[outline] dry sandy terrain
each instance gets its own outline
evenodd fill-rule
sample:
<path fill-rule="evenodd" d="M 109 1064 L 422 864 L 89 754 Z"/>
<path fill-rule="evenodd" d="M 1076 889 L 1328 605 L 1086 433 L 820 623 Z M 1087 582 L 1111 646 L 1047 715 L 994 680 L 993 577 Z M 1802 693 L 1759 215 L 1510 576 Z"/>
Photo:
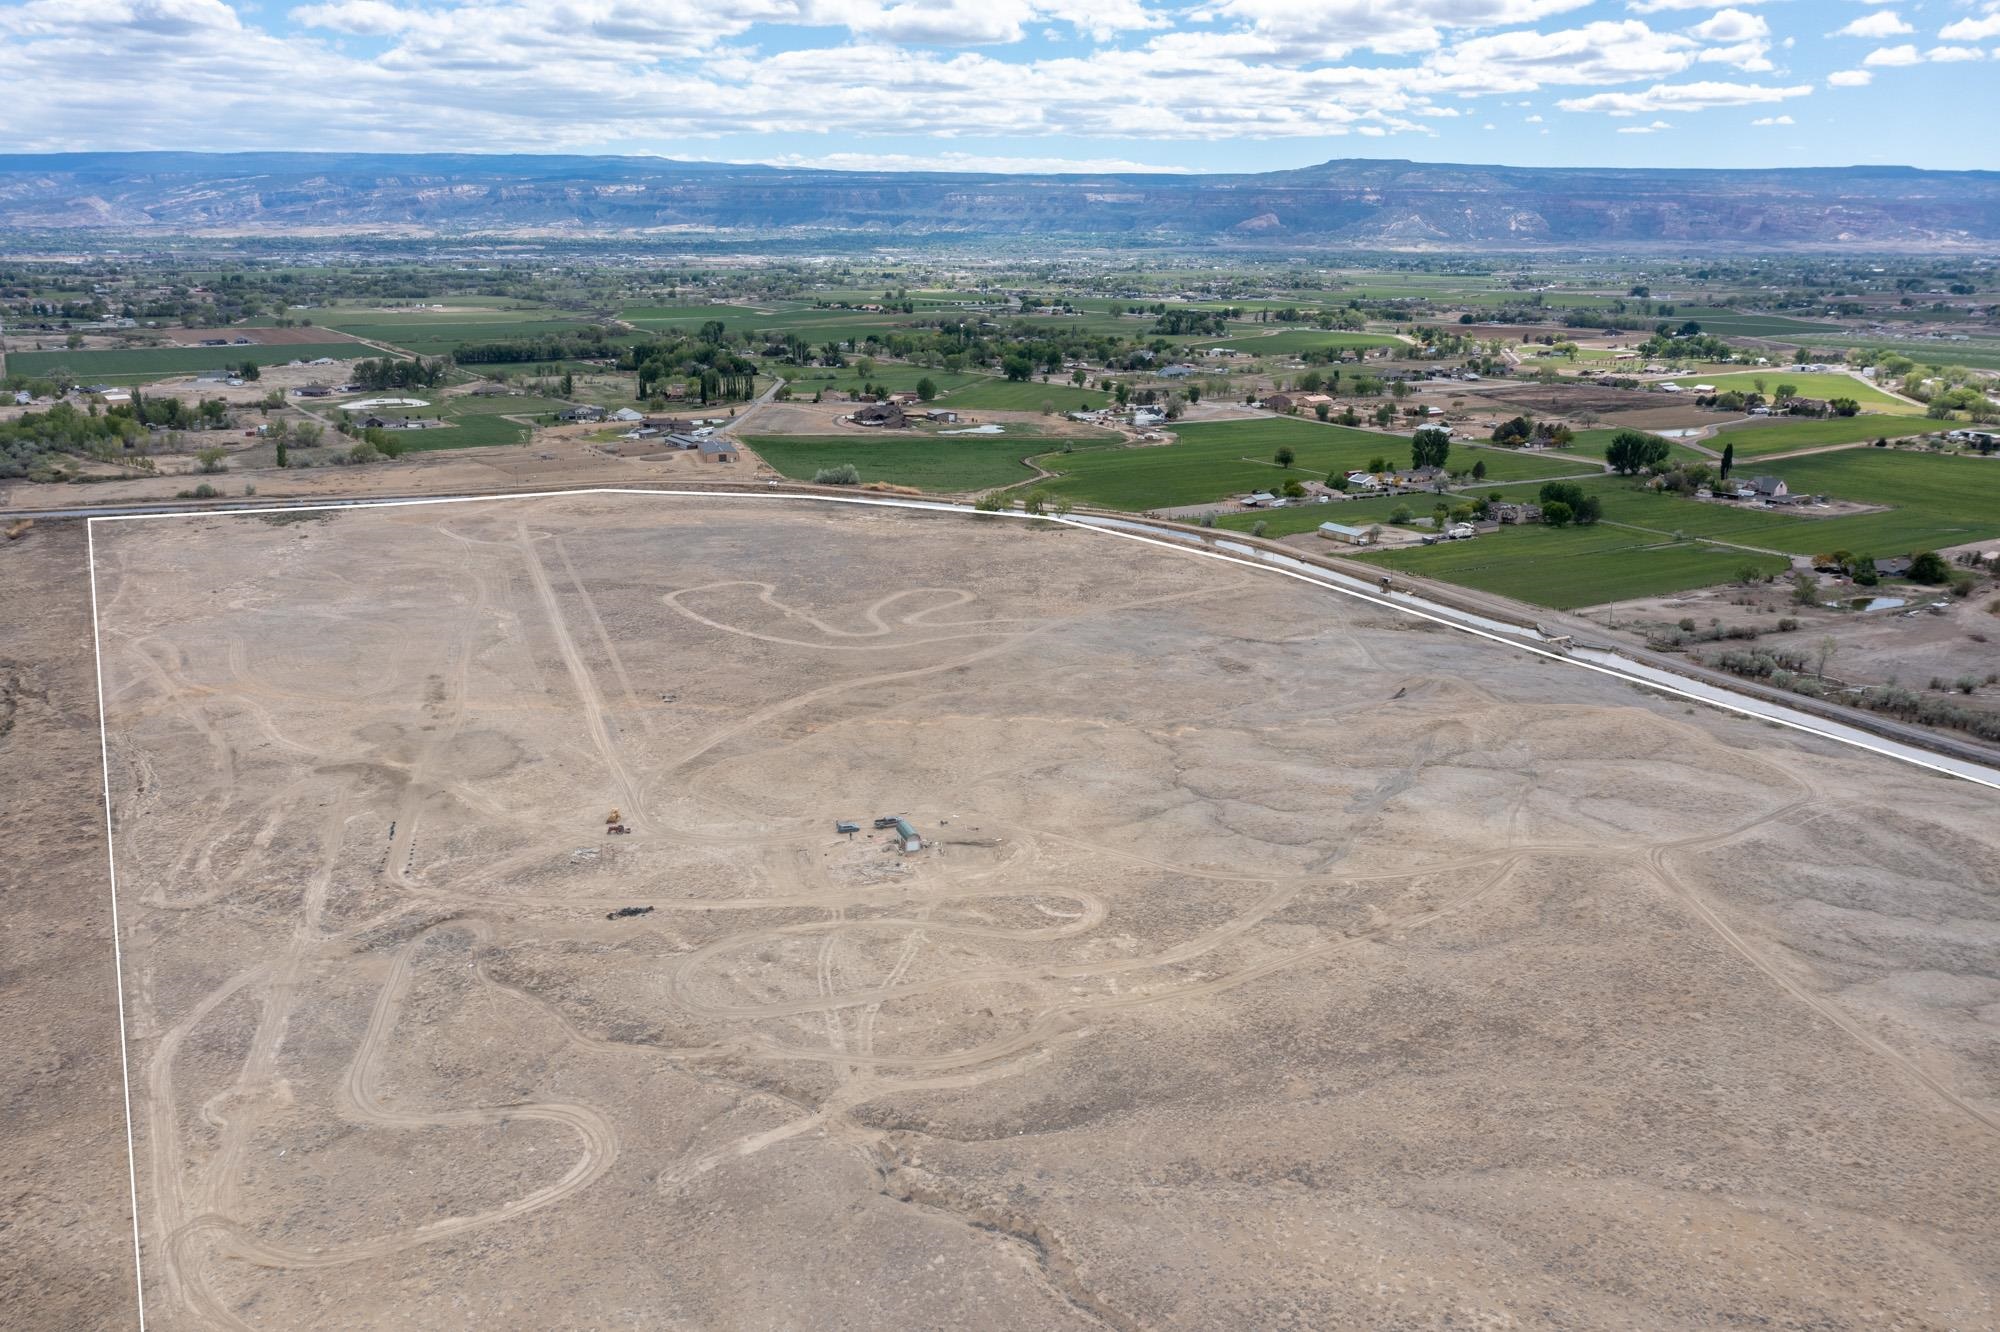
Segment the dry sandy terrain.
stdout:
<path fill-rule="evenodd" d="M 149 1311 L 158 1328 L 1992 1327 L 2000 1273 L 1999 841 L 1993 792 L 1680 703 L 1252 571 L 1070 529 L 816 505 L 604 496 L 359 511 L 299 521 L 208 517 L 99 525 L 98 556 Z M 35 1092 L 37 1112 L 104 1128 L 103 1069 Z M 36 763 L 88 825 L 94 767 L 0 750 L 0 762 Z M 831 822 L 903 811 L 933 843 L 912 856 Z M 71 1148 L 42 1141 L 9 1168 L 50 1174 Z M 82 860 L 57 865 L 78 903 L 102 898 Z M 76 1160 L 102 1170 L 102 1144 L 77 1129 Z M 66 626 L 49 621 L 29 649 L 54 657 Z M 28 1015 L 75 1024 L 63 999 Z"/>
<path fill-rule="evenodd" d="M 1841 602 L 1874 597 L 1903 600 L 1904 605 L 1865 612 L 1796 603 L 1788 583 L 1723 586 L 1670 596 L 1623 602 L 1577 613 L 1642 646 L 1649 636 L 1669 632 L 1685 618 L 1705 627 L 1712 618 L 1726 627 L 1750 626 L 1762 635 L 1753 643 L 1730 641 L 1697 648 L 1710 653 L 1751 646 L 1813 658 L 1822 640 L 1830 637 L 1836 646 L 1828 661 L 1828 675 L 1837 682 L 1856 685 L 1898 684 L 1921 690 L 1940 680 L 1949 688 L 1962 679 L 1976 683 L 1971 694 L 1950 689 L 1954 703 L 1987 710 L 2000 709 L 2000 681 L 1988 680 L 2000 667 L 2000 594 L 1987 585 L 1967 599 L 1953 598 L 1942 588 L 1900 583 L 1866 589 L 1843 579 L 1820 578 L 1820 602 Z M 1775 627 L 1781 618 L 1796 621 L 1796 630 L 1779 633 Z"/>

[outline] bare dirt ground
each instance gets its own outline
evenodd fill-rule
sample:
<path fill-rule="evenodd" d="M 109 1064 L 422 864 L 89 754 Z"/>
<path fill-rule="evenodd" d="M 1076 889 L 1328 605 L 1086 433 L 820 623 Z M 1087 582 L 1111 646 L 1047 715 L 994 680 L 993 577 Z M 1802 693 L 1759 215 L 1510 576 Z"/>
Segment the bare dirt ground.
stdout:
<path fill-rule="evenodd" d="M 1853 685 L 1897 684 L 1921 691 L 1941 681 L 1955 703 L 1984 710 L 2000 710 L 2000 683 L 1987 680 L 2000 666 L 2000 593 L 1989 583 L 1964 600 L 1952 597 L 1946 588 L 1894 583 L 1865 589 L 1843 579 L 1824 578 L 1815 604 L 1799 605 L 1785 581 L 1748 587 L 1733 585 L 1588 609 L 1579 613 L 1636 645 L 1691 618 L 1702 628 L 1717 619 L 1723 627 L 1748 626 L 1760 631 L 1756 643 L 1734 642 L 1708 645 L 1706 651 L 1753 646 L 1812 658 L 1823 638 L 1837 645 L 1827 660 L 1831 679 Z M 1824 605 L 1878 597 L 1904 601 L 1901 606 L 1865 611 Z M 1796 620 L 1796 630 L 1776 632 L 1780 619 Z M 1961 679 L 1976 686 L 1968 693 L 1955 688 Z"/>
<path fill-rule="evenodd" d="M 156 1327 L 1928 1327 L 1991 1327 L 1999 1278 L 2000 1066 L 1993 793 L 1795 734 L 1706 711 L 1254 572 L 1080 531 L 785 502 L 583 498 L 100 525 L 99 565 L 150 1308 Z M 0 757 L 59 792 L 86 825 L 94 772 L 46 745 Z M 832 820 L 904 812 L 934 844 L 907 858 L 878 836 L 836 837 Z M 101 1084 L 46 1088 L 41 1113 L 103 1114 Z M 37 923 L 100 890 L 82 864 L 55 867 L 74 896 L 34 898 Z M 75 648 L 50 620 L 12 650 L 48 659 Z M 17 1168 L 50 1173 L 65 1149 L 46 1141 Z M 26 1011 L 42 1025 L 74 1022 L 60 997 Z"/>

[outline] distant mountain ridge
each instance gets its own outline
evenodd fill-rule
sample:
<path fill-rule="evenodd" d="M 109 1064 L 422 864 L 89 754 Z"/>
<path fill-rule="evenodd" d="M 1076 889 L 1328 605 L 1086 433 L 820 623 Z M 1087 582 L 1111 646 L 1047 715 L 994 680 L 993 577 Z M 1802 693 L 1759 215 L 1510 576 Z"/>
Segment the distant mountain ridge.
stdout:
<path fill-rule="evenodd" d="M 0 228 L 191 232 L 398 231 L 443 234 L 534 232 L 617 235 L 669 232 L 838 233 L 896 239 L 1008 236 L 1186 243 L 1458 249 L 1612 249 L 1691 245 L 1767 248 L 1991 249 L 2000 244 L 2000 172 L 1929 172 L 1905 167 L 1701 170 L 1476 166 L 1356 159 L 1285 171 L 1229 175 L 1116 174 L 1032 175 L 832 171 L 619 157 L 536 155 L 144 152 L 0 156 Z"/>

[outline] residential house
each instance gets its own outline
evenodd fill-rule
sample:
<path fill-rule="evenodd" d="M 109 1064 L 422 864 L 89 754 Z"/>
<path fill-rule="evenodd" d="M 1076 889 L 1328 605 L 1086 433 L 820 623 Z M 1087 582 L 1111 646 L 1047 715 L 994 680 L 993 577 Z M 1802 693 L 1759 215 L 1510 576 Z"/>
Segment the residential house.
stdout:
<path fill-rule="evenodd" d="M 883 428 L 903 428 L 906 424 L 905 414 L 901 406 L 892 403 L 873 403 L 862 406 L 848 418 L 856 425 Z"/>
<path fill-rule="evenodd" d="M 585 404 L 567 409 L 561 413 L 560 419 L 565 422 L 593 422 L 602 421 L 606 415 L 605 409 L 599 406 Z"/>
<path fill-rule="evenodd" d="M 1757 497 L 1765 499 L 1773 499 L 1787 496 L 1789 492 L 1787 484 L 1782 478 L 1767 475 L 1756 477 L 1752 484 L 1753 490 Z"/>

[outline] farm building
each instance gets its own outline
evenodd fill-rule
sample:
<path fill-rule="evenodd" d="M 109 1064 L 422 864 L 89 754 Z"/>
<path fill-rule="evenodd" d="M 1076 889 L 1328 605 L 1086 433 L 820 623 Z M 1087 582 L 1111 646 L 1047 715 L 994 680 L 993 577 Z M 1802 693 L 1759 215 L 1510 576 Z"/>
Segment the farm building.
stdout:
<path fill-rule="evenodd" d="M 733 440 L 719 436 L 711 436 L 700 441 L 698 447 L 703 462 L 733 463 L 740 459 L 740 452 Z"/>
<path fill-rule="evenodd" d="M 1333 540 L 1352 545 L 1374 545 L 1374 536 L 1371 530 L 1332 522 L 1326 522 L 1319 525 L 1318 532 L 1322 538 Z"/>

